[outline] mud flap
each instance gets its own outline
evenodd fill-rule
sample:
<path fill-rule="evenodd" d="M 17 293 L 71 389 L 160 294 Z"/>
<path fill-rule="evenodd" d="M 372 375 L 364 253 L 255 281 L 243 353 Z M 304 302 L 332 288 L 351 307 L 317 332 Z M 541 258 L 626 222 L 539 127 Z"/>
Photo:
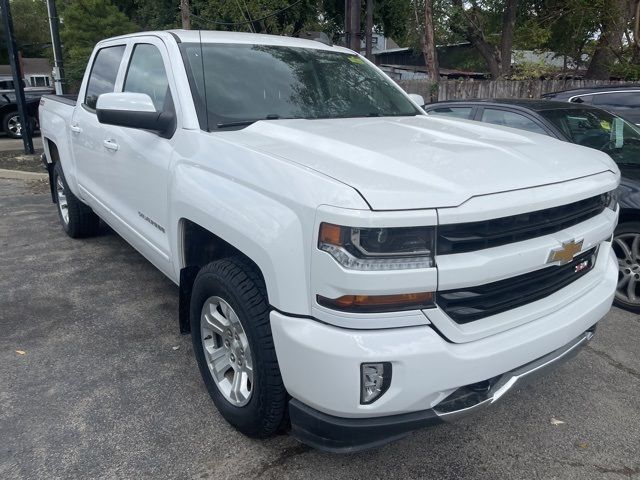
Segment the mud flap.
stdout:
<path fill-rule="evenodd" d="M 186 335 L 190 333 L 190 302 L 193 284 L 199 270 L 199 266 L 187 266 L 189 267 L 182 268 L 180 272 L 179 297 L 179 326 L 181 334 Z"/>

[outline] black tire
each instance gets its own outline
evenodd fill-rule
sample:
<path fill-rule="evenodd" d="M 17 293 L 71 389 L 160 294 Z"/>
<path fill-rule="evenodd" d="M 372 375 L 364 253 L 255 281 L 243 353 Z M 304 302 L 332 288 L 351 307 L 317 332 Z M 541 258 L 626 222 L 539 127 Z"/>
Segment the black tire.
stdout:
<path fill-rule="evenodd" d="M 11 138 L 17 139 L 22 138 L 22 134 L 15 131 L 14 125 L 14 121 L 20 122 L 19 116 L 17 112 L 9 112 L 3 117 L 2 124 L 2 128 L 5 133 Z M 36 123 L 34 117 L 29 117 L 29 121 L 31 125 L 32 134 L 34 130 Z"/>
<path fill-rule="evenodd" d="M 270 310 L 265 286 L 262 277 L 254 265 L 239 257 L 232 257 L 213 262 L 203 267 L 197 275 L 193 287 L 190 305 L 190 317 L 192 337 L 196 359 L 206 387 L 214 403 L 223 417 L 238 430 L 248 436 L 256 438 L 265 438 L 279 432 L 286 423 L 286 410 L 287 394 L 281 377 L 270 327 L 269 314 Z M 200 327 L 202 310 L 206 300 L 214 295 L 226 301 L 236 313 L 245 332 L 251 351 L 253 366 L 253 380 L 251 397 L 246 405 L 239 407 L 232 404 L 223 396 L 207 366 Z"/>
<path fill-rule="evenodd" d="M 58 214 L 60 222 L 65 232 L 72 238 L 84 238 L 93 236 L 97 234 L 99 230 L 99 217 L 85 204 L 76 197 L 69 188 L 65 178 L 60 162 L 56 162 L 53 171 L 53 181 L 56 203 L 58 207 Z M 68 221 L 65 220 L 61 206 L 59 196 L 61 193 L 59 187 L 61 183 L 63 189 L 62 193 L 66 198 L 66 209 L 68 213 Z"/>
<path fill-rule="evenodd" d="M 628 258 L 624 256 L 622 250 L 617 242 L 620 238 L 627 237 L 626 243 L 635 235 L 640 236 L 640 222 L 634 221 L 619 224 L 615 230 L 613 247 L 619 262 L 625 262 L 622 268 L 628 269 L 631 275 L 633 275 L 636 283 L 636 289 L 637 301 L 626 301 L 621 297 L 618 291 L 614 300 L 614 305 L 620 308 L 636 313 L 640 313 L 640 258 L 636 257 L 627 262 Z M 628 292 L 624 291 L 623 294 L 628 298 Z M 623 274 L 621 271 L 619 279 L 621 280 Z"/>

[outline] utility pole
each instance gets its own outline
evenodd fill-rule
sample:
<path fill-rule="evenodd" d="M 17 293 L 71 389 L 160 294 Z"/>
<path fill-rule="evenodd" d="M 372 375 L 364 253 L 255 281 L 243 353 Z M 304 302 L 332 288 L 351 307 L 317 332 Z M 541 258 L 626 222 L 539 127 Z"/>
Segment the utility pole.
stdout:
<path fill-rule="evenodd" d="M 182 21 L 182 28 L 186 30 L 191 30 L 190 17 L 190 9 L 189 0 L 181 0 L 180 5 Z"/>
<path fill-rule="evenodd" d="M 366 57 L 371 61 L 373 61 L 372 49 L 373 25 L 373 0 L 366 0 L 366 30 L 365 34 L 366 50 Z"/>
<path fill-rule="evenodd" d="M 350 0 L 350 43 L 349 48 L 359 53 L 361 48 L 361 0 Z"/>
<path fill-rule="evenodd" d="M 34 153 L 32 138 L 31 126 L 27 114 L 26 104 L 24 92 L 23 79 L 13 28 L 13 23 L 10 10 L 9 0 L 1 0 L 2 14 L 6 40 L 9 55 L 10 65 L 12 70 L 14 87 L 17 106 L 21 124 L 21 131 L 25 153 L 30 154 Z"/>
<path fill-rule="evenodd" d="M 63 84 L 63 62 L 60 38 L 59 33 L 59 21 L 55 0 L 47 0 L 47 7 L 49 19 L 50 31 L 53 49 L 54 61 L 53 75 L 54 79 L 55 91 L 57 95 L 61 95 L 64 93 Z"/>

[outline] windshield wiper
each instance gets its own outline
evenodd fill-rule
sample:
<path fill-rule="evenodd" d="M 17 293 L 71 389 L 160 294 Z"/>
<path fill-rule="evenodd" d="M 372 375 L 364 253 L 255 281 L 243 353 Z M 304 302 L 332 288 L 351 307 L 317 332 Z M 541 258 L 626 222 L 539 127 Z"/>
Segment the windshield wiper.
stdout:
<path fill-rule="evenodd" d="M 242 126 L 247 126 L 252 124 L 260 120 L 271 120 L 280 119 L 280 116 L 276 114 L 268 114 L 266 117 L 252 120 L 243 120 L 239 121 L 229 122 L 218 123 L 217 126 L 218 129 L 224 128 L 228 128 Z"/>

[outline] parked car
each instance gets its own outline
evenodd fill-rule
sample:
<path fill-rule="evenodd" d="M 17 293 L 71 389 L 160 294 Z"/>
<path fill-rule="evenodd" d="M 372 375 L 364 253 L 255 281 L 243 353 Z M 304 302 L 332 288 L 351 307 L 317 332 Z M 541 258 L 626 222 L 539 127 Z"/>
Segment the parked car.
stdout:
<path fill-rule="evenodd" d="M 7 135 L 12 138 L 22 138 L 22 126 L 17 106 L 15 91 L 13 87 L 13 82 L 12 77 L 0 76 L 0 126 Z M 38 110 L 40 98 L 43 92 L 40 91 L 28 93 L 25 88 L 25 96 L 27 107 L 27 114 L 32 124 L 32 130 L 37 127 Z"/>
<path fill-rule="evenodd" d="M 427 116 L 419 107 L 423 99 L 409 96 L 370 61 L 346 48 L 282 36 L 179 30 L 132 34 L 99 42 L 92 54 L 77 100 L 47 95 L 39 109 L 46 162 L 62 228 L 73 238 L 96 234 L 100 217 L 179 286 L 179 322 L 182 333 L 191 333 L 196 358 L 207 390 L 224 418 L 247 435 L 266 438 L 290 422 L 293 436 L 310 445 L 333 451 L 350 451 L 380 445 L 419 427 L 449 421 L 493 403 L 514 386 L 577 352 L 593 336 L 596 324 L 610 310 L 619 271 L 610 245 L 619 210 L 614 196 L 620 170 L 607 154 L 547 137 Z"/>
<path fill-rule="evenodd" d="M 601 108 L 619 116 L 637 125 L 640 125 L 640 85 L 636 86 L 621 86 L 609 85 L 595 87 L 569 90 L 545 94 L 541 96 L 547 100 L 563 101 L 575 103 L 592 105 Z"/>
<path fill-rule="evenodd" d="M 451 116 L 521 129 L 549 136 L 606 152 L 612 157 L 621 170 L 622 180 L 617 193 L 621 207 L 620 222 L 615 232 L 614 247 L 619 263 L 619 280 L 615 301 L 616 306 L 640 313 L 640 129 L 619 117 L 598 108 L 583 104 L 572 104 L 542 100 L 509 99 L 505 100 L 481 100 L 432 103 L 425 106 L 426 113 Z"/>

